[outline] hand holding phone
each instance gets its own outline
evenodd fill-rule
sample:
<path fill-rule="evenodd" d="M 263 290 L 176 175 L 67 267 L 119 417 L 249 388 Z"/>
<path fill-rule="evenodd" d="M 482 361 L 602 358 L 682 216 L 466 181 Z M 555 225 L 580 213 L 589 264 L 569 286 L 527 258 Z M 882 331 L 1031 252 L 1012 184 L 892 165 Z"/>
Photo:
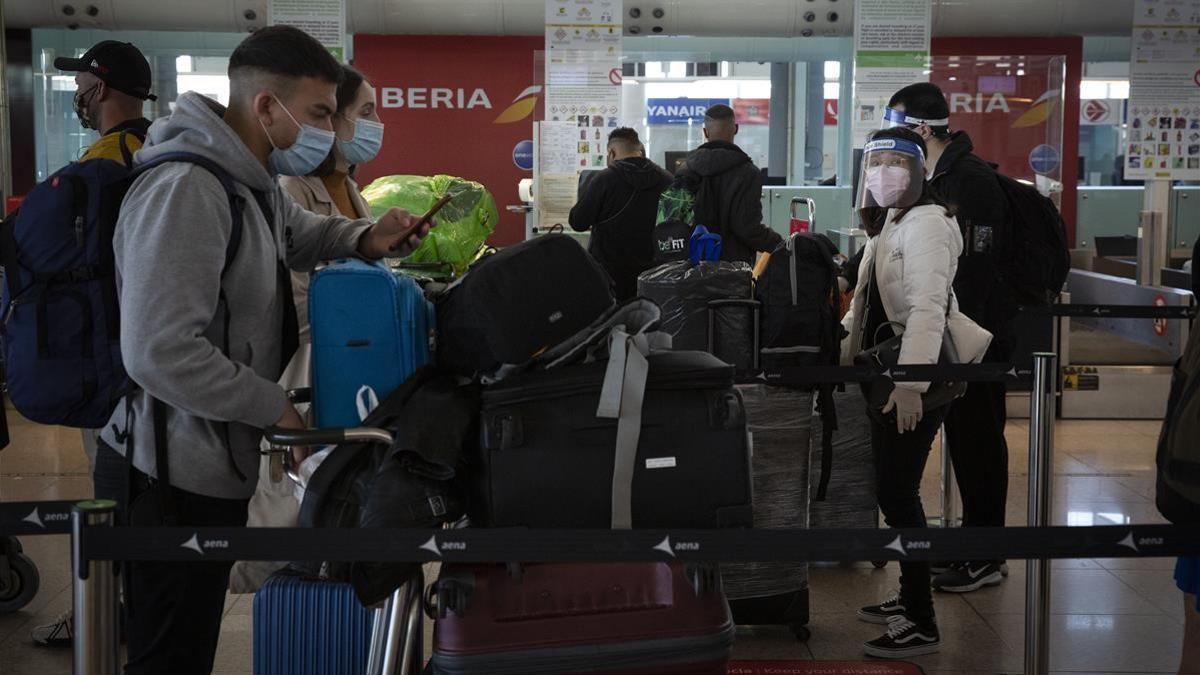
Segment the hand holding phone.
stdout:
<path fill-rule="evenodd" d="M 416 233 L 431 225 L 436 214 L 453 199 L 452 193 L 446 193 L 413 225 L 401 233 L 400 239 L 390 246 L 390 251 L 396 251 L 406 244 L 411 237 Z"/>

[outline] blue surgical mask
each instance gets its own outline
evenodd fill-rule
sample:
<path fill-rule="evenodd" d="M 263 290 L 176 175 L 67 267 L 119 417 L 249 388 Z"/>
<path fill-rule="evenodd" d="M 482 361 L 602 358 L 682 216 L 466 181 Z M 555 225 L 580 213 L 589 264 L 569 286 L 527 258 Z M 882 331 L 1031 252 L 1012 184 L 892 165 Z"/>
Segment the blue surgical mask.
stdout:
<path fill-rule="evenodd" d="M 299 127 L 300 131 L 292 145 L 284 149 L 278 148 L 268 132 L 268 139 L 273 148 L 269 156 L 269 165 L 272 171 L 280 175 L 297 176 L 307 175 L 317 168 L 328 156 L 336 135 L 331 131 L 324 130 L 310 125 L 299 123 L 289 110 L 274 96 L 276 101 L 294 123 Z M 260 124 L 266 133 L 266 128 L 261 119 Z"/>
<path fill-rule="evenodd" d="M 375 158 L 379 152 L 382 144 L 384 129 L 383 123 L 361 118 L 355 121 L 355 129 L 353 137 L 350 141 L 337 140 L 343 156 L 350 165 L 359 164 L 367 162 Z"/>

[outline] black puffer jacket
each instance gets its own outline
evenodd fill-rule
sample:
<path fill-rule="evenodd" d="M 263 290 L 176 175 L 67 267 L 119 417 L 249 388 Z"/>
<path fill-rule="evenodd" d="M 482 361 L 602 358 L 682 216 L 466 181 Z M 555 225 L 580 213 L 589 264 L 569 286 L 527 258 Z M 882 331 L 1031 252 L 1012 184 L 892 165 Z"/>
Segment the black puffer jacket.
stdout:
<path fill-rule="evenodd" d="M 637 275 L 653 266 L 654 254 L 653 231 L 655 225 L 659 196 L 671 183 L 671 175 L 645 157 L 621 159 L 591 179 L 581 198 L 570 212 L 569 223 L 575 231 L 591 231 L 589 251 L 605 269 L 613 280 L 615 295 L 620 302 L 636 296 Z"/>
<path fill-rule="evenodd" d="M 954 289 L 962 312 L 994 335 L 993 355 L 1003 357 L 1008 347 L 1010 335 L 1009 325 L 1017 310 L 1017 304 L 1003 277 L 1005 262 L 1012 248 L 1010 240 L 1012 235 L 1011 218 L 1007 200 L 998 182 L 994 166 L 974 154 L 971 139 L 965 132 L 959 131 L 951 134 L 951 142 L 940 157 L 930 182 L 930 188 L 953 208 L 964 237 L 963 253 L 954 282 Z"/>
<path fill-rule="evenodd" d="M 679 173 L 697 186 L 697 198 L 695 208 L 695 223 L 723 236 L 722 260 L 755 263 L 756 252 L 771 252 L 782 240 L 781 235 L 762 223 L 761 191 L 762 185 L 760 173 L 747 154 L 735 144 L 723 141 L 710 141 L 691 153 Z"/>

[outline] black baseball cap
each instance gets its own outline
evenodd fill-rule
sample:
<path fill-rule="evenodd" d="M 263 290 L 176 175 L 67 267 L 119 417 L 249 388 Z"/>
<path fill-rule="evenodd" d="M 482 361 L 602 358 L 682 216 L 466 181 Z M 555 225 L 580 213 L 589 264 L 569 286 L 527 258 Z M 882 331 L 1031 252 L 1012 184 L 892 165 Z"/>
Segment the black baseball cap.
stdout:
<path fill-rule="evenodd" d="M 151 70 L 147 60 L 139 49 L 131 43 L 114 41 L 101 41 L 89 49 L 79 59 L 62 57 L 55 58 L 54 65 L 58 70 L 72 72 L 89 72 L 113 88 L 131 96 L 144 100 L 156 101 L 157 97 L 150 93 L 152 81 Z"/>

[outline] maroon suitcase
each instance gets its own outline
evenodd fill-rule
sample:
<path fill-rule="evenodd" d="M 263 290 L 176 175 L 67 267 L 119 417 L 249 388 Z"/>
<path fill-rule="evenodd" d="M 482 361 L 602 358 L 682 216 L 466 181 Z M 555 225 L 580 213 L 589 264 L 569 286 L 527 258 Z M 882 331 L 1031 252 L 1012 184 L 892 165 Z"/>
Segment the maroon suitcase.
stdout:
<path fill-rule="evenodd" d="M 686 569 L 682 563 L 536 563 L 519 568 L 500 565 L 445 565 L 435 588 L 437 612 L 430 672 L 442 675 L 565 673 L 726 675 L 735 631 L 715 570 L 701 568 Z"/>

